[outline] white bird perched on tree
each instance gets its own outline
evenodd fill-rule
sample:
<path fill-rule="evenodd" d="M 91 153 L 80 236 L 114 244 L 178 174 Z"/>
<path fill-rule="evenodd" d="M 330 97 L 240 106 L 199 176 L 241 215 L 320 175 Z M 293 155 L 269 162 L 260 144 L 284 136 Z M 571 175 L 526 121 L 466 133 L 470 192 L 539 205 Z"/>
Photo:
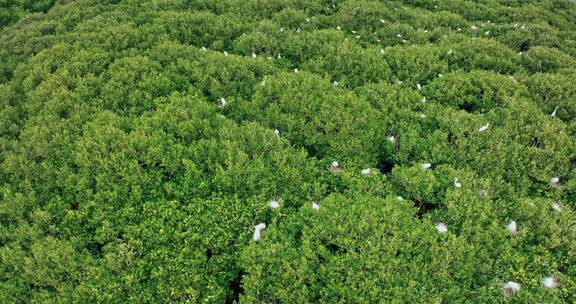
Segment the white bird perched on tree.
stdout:
<path fill-rule="evenodd" d="M 419 117 L 422 118 L 426 118 L 426 115 L 424 114 L 420 114 Z"/>
<path fill-rule="evenodd" d="M 473 30 L 475 30 L 479 28 L 475 25 L 472 25 L 471 28 Z"/>
<path fill-rule="evenodd" d="M 421 86 L 418 82 L 416 85 L 416 89 L 419 90 L 421 90 Z"/>
<path fill-rule="evenodd" d="M 559 280 L 555 277 L 546 277 L 541 280 L 541 284 L 546 288 L 555 288 L 559 286 Z"/>
<path fill-rule="evenodd" d="M 461 184 L 458 179 L 458 178 L 455 177 L 454 180 L 454 184 L 456 188 L 461 188 L 462 185 Z"/>
<path fill-rule="evenodd" d="M 427 102 L 427 98 L 426 97 L 422 97 L 420 101 L 423 103 L 426 103 Z"/>
<path fill-rule="evenodd" d="M 380 49 L 380 53 L 381 55 L 385 55 L 385 53 L 384 49 Z"/>
<path fill-rule="evenodd" d="M 202 52 L 203 51 L 207 51 L 206 47 L 201 47 Z"/>
<path fill-rule="evenodd" d="M 421 168 L 424 170 L 431 168 L 432 165 L 429 163 L 425 163 L 421 165 Z"/>
<path fill-rule="evenodd" d="M 312 209 L 317 210 L 321 209 L 320 208 L 320 205 L 315 202 L 312 202 Z"/>
<path fill-rule="evenodd" d="M 558 187 L 559 189 L 559 177 L 552 177 L 550 181 L 550 183 L 552 187 L 557 189 Z"/>
<path fill-rule="evenodd" d="M 280 206 L 279 201 L 277 200 L 271 200 L 269 203 L 269 207 L 273 209 L 279 208 Z"/>
<path fill-rule="evenodd" d="M 275 129 L 274 132 L 277 137 L 280 137 L 280 131 L 277 129 Z"/>
<path fill-rule="evenodd" d="M 436 223 L 435 228 L 436 226 L 437 231 L 440 233 L 444 233 L 448 232 L 448 228 L 446 224 L 442 222 L 438 222 L 440 223 Z"/>
<path fill-rule="evenodd" d="M 254 230 L 253 239 L 255 241 L 259 241 L 261 237 L 261 231 L 266 228 L 266 224 L 262 223 L 258 224 L 259 225 L 254 226 Z"/>
<path fill-rule="evenodd" d="M 558 212 L 562 212 L 563 210 L 563 209 L 562 205 L 561 205 L 557 203 L 553 203 L 552 206 L 553 209 Z"/>
<path fill-rule="evenodd" d="M 449 49 L 447 53 L 449 55 L 453 53 L 453 50 L 451 49 Z"/>
<path fill-rule="evenodd" d="M 362 169 L 361 172 L 362 175 L 370 175 L 372 174 L 372 170 L 369 168 L 364 168 L 366 169 Z"/>
<path fill-rule="evenodd" d="M 509 281 L 503 285 L 503 290 L 505 295 L 511 295 L 517 292 L 521 289 L 521 285 L 518 283 L 511 281 Z"/>
<path fill-rule="evenodd" d="M 387 139 L 389 142 L 394 143 L 395 141 L 395 137 L 393 136 L 388 136 Z"/>
<path fill-rule="evenodd" d="M 252 55 L 252 58 L 256 58 L 257 57 L 256 53 L 252 53 L 251 57 Z"/>
<path fill-rule="evenodd" d="M 228 52 L 226 51 L 222 52 L 224 53 L 224 56 L 228 56 Z"/>
<path fill-rule="evenodd" d="M 219 99 L 219 106 L 222 110 L 226 105 L 226 102 L 225 97 L 224 99 L 223 97 Z"/>
<path fill-rule="evenodd" d="M 488 123 L 482 126 L 478 129 L 478 132 L 483 132 L 487 130 L 489 128 L 490 124 Z"/>
<path fill-rule="evenodd" d="M 507 229 L 510 233 L 515 234 L 517 233 L 517 225 L 516 221 L 512 220 L 506 227 Z"/>
<path fill-rule="evenodd" d="M 401 196 L 396 196 L 395 200 L 396 198 L 396 201 L 402 201 L 405 199 Z"/>
<path fill-rule="evenodd" d="M 554 117 L 555 116 L 556 116 L 558 108 L 560 107 L 558 106 L 556 106 L 553 112 L 552 112 L 550 116 Z"/>
<path fill-rule="evenodd" d="M 294 70 L 295 73 L 298 73 L 299 71 L 296 67 Z"/>
<path fill-rule="evenodd" d="M 385 22 L 385 20 L 384 19 L 380 19 L 380 21 L 383 25 Z"/>
<path fill-rule="evenodd" d="M 333 161 L 330 165 L 330 171 L 334 172 L 335 173 L 339 172 L 341 171 L 338 161 Z"/>
<path fill-rule="evenodd" d="M 342 29 L 340 28 L 342 27 L 338 26 L 335 28 L 339 31 Z"/>

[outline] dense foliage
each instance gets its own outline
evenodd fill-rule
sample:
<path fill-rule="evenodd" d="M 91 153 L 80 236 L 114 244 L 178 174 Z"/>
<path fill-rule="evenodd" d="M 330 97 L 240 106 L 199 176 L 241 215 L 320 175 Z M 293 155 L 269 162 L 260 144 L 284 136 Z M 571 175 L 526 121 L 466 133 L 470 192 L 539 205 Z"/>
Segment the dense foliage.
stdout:
<path fill-rule="evenodd" d="M 158 302 L 223 303 L 576 303 L 576 5 L 566 0 L 400 1 L 352 0 L 343 1 L 283 0 L 80 0 L 38 1 L 0 0 L 0 303 L 154 303 Z M 541 279 L 551 276 L 558 286 L 547 288 Z M 506 282 L 520 283 L 520 290 L 504 289 Z"/>

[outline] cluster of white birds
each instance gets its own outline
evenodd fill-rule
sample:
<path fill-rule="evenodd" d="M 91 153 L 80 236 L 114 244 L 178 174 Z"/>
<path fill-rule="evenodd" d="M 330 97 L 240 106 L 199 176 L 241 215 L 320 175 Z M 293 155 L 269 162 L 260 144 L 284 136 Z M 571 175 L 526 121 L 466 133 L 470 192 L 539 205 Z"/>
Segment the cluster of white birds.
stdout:
<path fill-rule="evenodd" d="M 507 296 L 512 295 L 520 291 L 522 285 L 518 283 L 513 281 L 510 281 L 503 284 L 503 293 Z M 546 288 L 557 288 L 560 284 L 559 279 L 556 277 L 545 277 L 540 281 L 541 285 L 545 287 Z"/>

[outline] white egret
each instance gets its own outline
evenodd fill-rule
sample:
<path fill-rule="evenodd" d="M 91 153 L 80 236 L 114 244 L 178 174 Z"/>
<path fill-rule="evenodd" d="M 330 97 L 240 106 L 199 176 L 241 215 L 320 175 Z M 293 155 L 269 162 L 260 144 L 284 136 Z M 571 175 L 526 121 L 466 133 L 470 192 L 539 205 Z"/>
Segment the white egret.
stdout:
<path fill-rule="evenodd" d="M 483 132 L 487 130 L 489 128 L 490 124 L 488 123 L 482 126 L 478 129 L 478 132 Z"/>
<path fill-rule="evenodd" d="M 505 283 L 503 287 L 505 296 L 506 295 L 511 295 L 517 292 L 521 289 L 521 285 L 518 283 L 512 281 L 508 281 L 510 282 Z"/>
<path fill-rule="evenodd" d="M 436 223 L 435 228 L 436 226 L 437 231 L 440 233 L 444 233 L 448 232 L 448 228 L 446 224 L 442 222 L 438 222 L 440 223 Z"/>
<path fill-rule="evenodd" d="M 258 224 L 259 225 L 254 226 L 254 230 L 253 239 L 255 241 L 259 241 L 261 237 L 261 231 L 266 228 L 266 224 L 262 223 Z"/>

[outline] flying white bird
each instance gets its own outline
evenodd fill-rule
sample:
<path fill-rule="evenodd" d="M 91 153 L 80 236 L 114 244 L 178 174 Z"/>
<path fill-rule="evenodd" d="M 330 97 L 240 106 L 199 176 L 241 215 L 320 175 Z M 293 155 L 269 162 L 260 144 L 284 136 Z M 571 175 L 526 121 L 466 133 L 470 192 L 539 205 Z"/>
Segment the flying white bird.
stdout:
<path fill-rule="evenodd" d="M 554 117 L 555 116 L 556 116 L 558 108 L 560 107 L 558 106 L 556 106 L 553 112 L 552 112 L 550 116 Z"/>
<path fill-rule="evenodd" d="M 482 126 L 478 129 L 478 132 L 483 132 L 487 130 L 489 128 L 490 124 L 488 123 Z"/>
<path fill-rule="evenodd" d="M 555 277 L 546 277 L 541 280 L 541 284 L 546 288 L 555 288 L 559 286 L 559 280 Z"/>
<path fill-rule="evenodd" d="M 362 175 L 368 175 L 372 174 L 372 170 L 369 168 L 364 168 L 366 169 L 362 169 L 361 172 Z"/>
<path fill-rule="evenodd" d="M 438 222 L 440 223 L 436 223 L 435 228 L 436 226 L 437 231 L 440 233 L 444 233 L 448 232 L 448 228 L 446 224 L 442 222 Z"/>
<path fill-rule="evenodd" d="M 224 99 L 223 97 L 219 99 L 219 106 L 221 109 L 225 107 L 226 106 L 226 102 L 225 97 Z"/>
<path fill-rule="evenodd" d="M 261 231 L 266 228 L 266 224 L 262 223 L 258 224 L 259 225 L 254 226 L 254 230 L 253 239 L 255 241 L 259 241 L 261 237 Z"/>
<path fill-rule="evenodd" d="M 455 176 L 454 180 L 454 184 L 456 188 L 461 188 L 462 185 L 461 184 L 457 178 Z"/>
<path fill-rule="evenodd" d="M 271 200 L 269 203 L 269 207 L 273 209 L 279 208 L 280 206 L 278 201 L 276 200 Z"/>
<path fill-rule="evenodd" d="M 505 283 L 503 287 L 505 296 L 506 295 L 511 295 L 517 292 L 521 289 L 521 285 L 518 283 L 512 281 L 508 281 L 510 282 Z"/>
<path fill-rule="evenodd" d="M 506 227 L 509 232 L 513 234 L 516 234 L 517 232 L 517 225 L 516 220 L 515 222 L 514 220 L 510 222 Z"/>
<path fill-rule="evenodd" d="M 317 210 L 321 209 L 320 208 L 320 205 L 315 202 L 312 202 L 312 209 Z"/>
<path fill-rule="evenodd" d="M 432 165 L 429 163 L 425 163 L 421 165 L 421 168 L 425 170 L 431 168 Z"/>

